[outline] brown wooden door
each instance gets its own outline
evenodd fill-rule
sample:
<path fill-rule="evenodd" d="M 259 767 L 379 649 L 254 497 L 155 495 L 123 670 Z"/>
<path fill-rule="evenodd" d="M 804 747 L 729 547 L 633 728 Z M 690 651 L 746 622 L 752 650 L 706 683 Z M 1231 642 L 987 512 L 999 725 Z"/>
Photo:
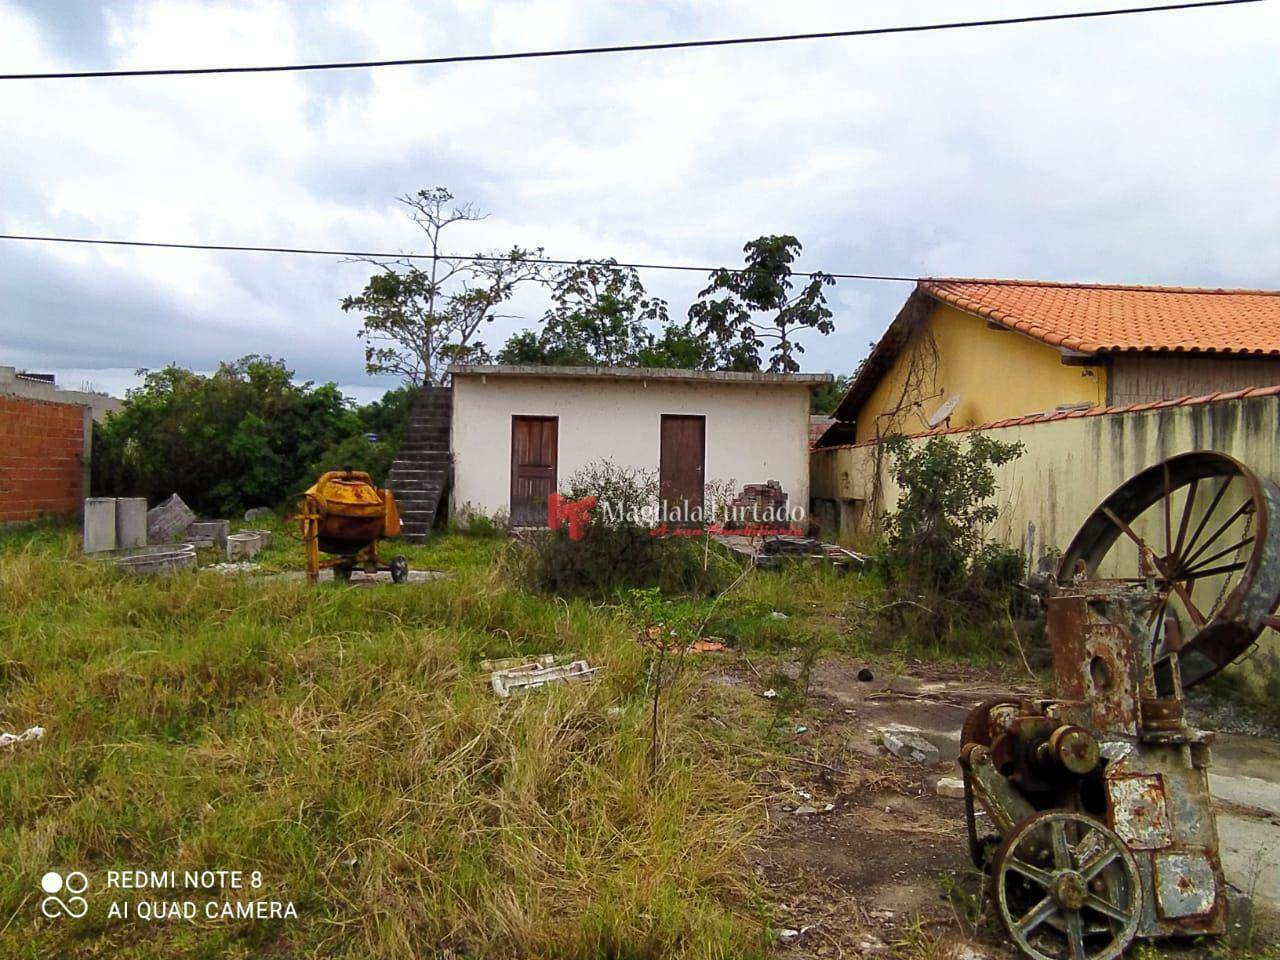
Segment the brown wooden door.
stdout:
<path fill-rule="evenodd" d="M 684 525 L 703 522 L 705 447 L 705 416 L 663 415 L 661 421 L 659 492 L 664 516 L 669 523 Z"/>
<path fill-rule="evenodd" d="M 512 430 L 511 501 L 510 505 L 511 523 L 516 526 L 545 526 L 548 520 L 547 505 L 549 495 L 556 490 L 557 480 L 558 418 L 552 417 L 512 416 Z"/>

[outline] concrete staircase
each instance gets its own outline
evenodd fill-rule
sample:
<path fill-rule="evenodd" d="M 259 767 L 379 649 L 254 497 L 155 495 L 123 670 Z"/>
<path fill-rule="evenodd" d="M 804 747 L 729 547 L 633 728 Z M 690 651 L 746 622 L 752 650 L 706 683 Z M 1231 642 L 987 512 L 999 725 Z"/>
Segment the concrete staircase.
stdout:
<path fill-rule="evenodd" d="M 431 533 L 450 474 L 450 431 L 452 407 L 452 390 L 447 387 L 424 387 L 411 408 L 409 419 L 387 481 L 396 501 L 402 523 L 402 536 L 411 542 L 424 542 Z"/>

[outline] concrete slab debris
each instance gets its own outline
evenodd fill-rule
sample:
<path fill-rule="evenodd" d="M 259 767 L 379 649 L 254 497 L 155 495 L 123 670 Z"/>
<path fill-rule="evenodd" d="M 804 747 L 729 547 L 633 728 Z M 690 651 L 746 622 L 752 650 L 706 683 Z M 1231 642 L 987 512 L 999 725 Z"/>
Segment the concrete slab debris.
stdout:
<path fill-rule="evenodd" d="M 963 799 L 965 793 L 963 780 L 952 777 L 943 777 L 938 780 L 935 788 L 938 796 L 954 799 Z"/>
<path fill-rule="evenodd" d="M 273 510 L 268 507 L 254 507 L 245 511 L 244 516 L 244 520 L 251 521 L 267 518 L 273 515 Z"/>
<path fill-rule="evenodd" d="M 503 671 L 532 666 L 537 667 L 550 667 L 556 664 L 558 658 L 553 653 L 534 656 L 512 657 L 482 660 L 480 664 L 481 669 L 488 672 Z"/>
<path fill-rule="evenodd" d="M 917 728 L 899 724 L 891 724 L 879 729 L 882 745 L 894 756 L 921 764 L 930 765 L 937 763 L 940 758 L 940 750 L 927 740 Z"/>
<path fill-rule="evenodd" d="M 149 543 L 167 543 L 172 542 L 184 536 L 188 528 L 197 518 L 195 514 L 185 503 L 177 493 L 147 512 L 147 538 Z"/>
<path fill-rule="evenodd" d="M 20 743 L 35 742 L 41 740 L 46 732 L 44 728 L 37 725 L 29 728 L 19 735 L 8 732 L 0 733 L 0 748 L 10 748 Z"/>
<path fill-rule="evenodd" d="M 242 561 L 240 562 L 226 562 L 214 564 L 203 569 L 205 569 L 213 572 L 226 574 L 241 573 L 251 573 L 256 572 L 260 569 L 256 563 L 251 561 Z"/>
<path fill-rule="evenodd" d="M 514 693 L 521 693 L 544 686 L 550 683 L 564 682 L 573 683 L 589 681 L 599 672 L 600 667 L 591 667 L 586 660 L 578 660 L 565 665 L 543 667 L 534 662 L 515 668 L 495 671 L 490 678 L 493 690 L 501 698 L 508 698 Z"/>
<path fill-rule="evenodd" d="M 157 576 L 173 574 L 181 570 L 197 568 L 197 560 L 195 547 L 189 544 L 176 544 L 170 547 L 150 547 L 115 561 L 117 569 L 123 573 L 136 576 Z"/>

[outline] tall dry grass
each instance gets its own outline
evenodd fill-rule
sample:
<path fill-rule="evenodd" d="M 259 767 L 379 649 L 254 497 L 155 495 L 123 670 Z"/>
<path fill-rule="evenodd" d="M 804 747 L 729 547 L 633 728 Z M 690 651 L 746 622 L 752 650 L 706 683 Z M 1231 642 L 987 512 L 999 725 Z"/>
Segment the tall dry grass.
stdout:
<path fill-rule="evenodd" d="M 161 581 L 123 580 L 104 565 L 76 558 L 71 536 L 42 536 L 0 542 L 0 729 L 46 726 L 44 743 L 0 755 L 0 957 L 326 957 L 743 957 L 763 954 L 766 941 L 740 854 L 761 816 L 731 758 L 700 744 L 688 677 L 663 694 L 660 773 L 651 787 L 645 653 L 615 610 L 522 595 L 485 569 L 414 587 L 340 588 L 193 573 Z M 297 920 L 210 922 L 107 920 L 106 869 L 260 869 L 267 883 L 255 896 L 294 901 Z M 546 689 L 505 703 L 491 696 L 480 659 L 534 652 L 574 653 L 605 667 L 597 684 Z M 50 868 L 88 872 L 91 910 L 83 920 L 44 920 L 36 910 L 39 877 Z"/>

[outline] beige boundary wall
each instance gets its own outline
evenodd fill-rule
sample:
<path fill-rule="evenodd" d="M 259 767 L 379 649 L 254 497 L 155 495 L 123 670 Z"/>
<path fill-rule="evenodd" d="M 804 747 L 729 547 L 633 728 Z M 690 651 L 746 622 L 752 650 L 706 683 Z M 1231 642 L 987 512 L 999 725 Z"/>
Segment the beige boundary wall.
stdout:
<path fill-rule="evenodd" d="M 830 379 L 829 375 L 734 374 L 604 368 L 528 368 L 523 373 L 511 368 L 472 366 L 453 368 L 453 478 L 452 511 L 461 518 L 475 513 L 502 519 L 510 514 L 513 415 L 558 417 L 558 477 L 561 482 L 590 462 L 608 459 L 620 465 L 658 472 L 662 414 L 705 415 L 705 483 L 733 481 L 735 489 L 776 479 L 788 495 L 788 506 L 807 516 L 809 501 L 809 390 Z"/>
<path fill-rule="evenodd" d="M 999 469 L 997 503 L 1001 514 L 992 534 L 1004 543 L 1027 549 L 1030 525 L 1034 525 L 1033 557 L 1064 548 L 1092 509 L 1121 483 L 1140 470 L 1177 453 L 1208 449 L 1229 453 L 1261 475 L 1280 482 L 1280 398 L 1275 387 L 1242 398 L 1170 401 L 1158 408 L 1055 416 L 1038 422 L 950 431 L 945 434 L 957 442 L 976 432 L 1004 442 L 1022 442 L 1026 449 L 1021 458 Z M 841 516 L 840 532 L 843 536 L 866 524 L 876 464 L 874 444 L 813 451 L 811 485 L 815 516 Z M 891 478 L 889 457 L 881 462 L 880 509 L 892 508 L 899 494 Z"/>

